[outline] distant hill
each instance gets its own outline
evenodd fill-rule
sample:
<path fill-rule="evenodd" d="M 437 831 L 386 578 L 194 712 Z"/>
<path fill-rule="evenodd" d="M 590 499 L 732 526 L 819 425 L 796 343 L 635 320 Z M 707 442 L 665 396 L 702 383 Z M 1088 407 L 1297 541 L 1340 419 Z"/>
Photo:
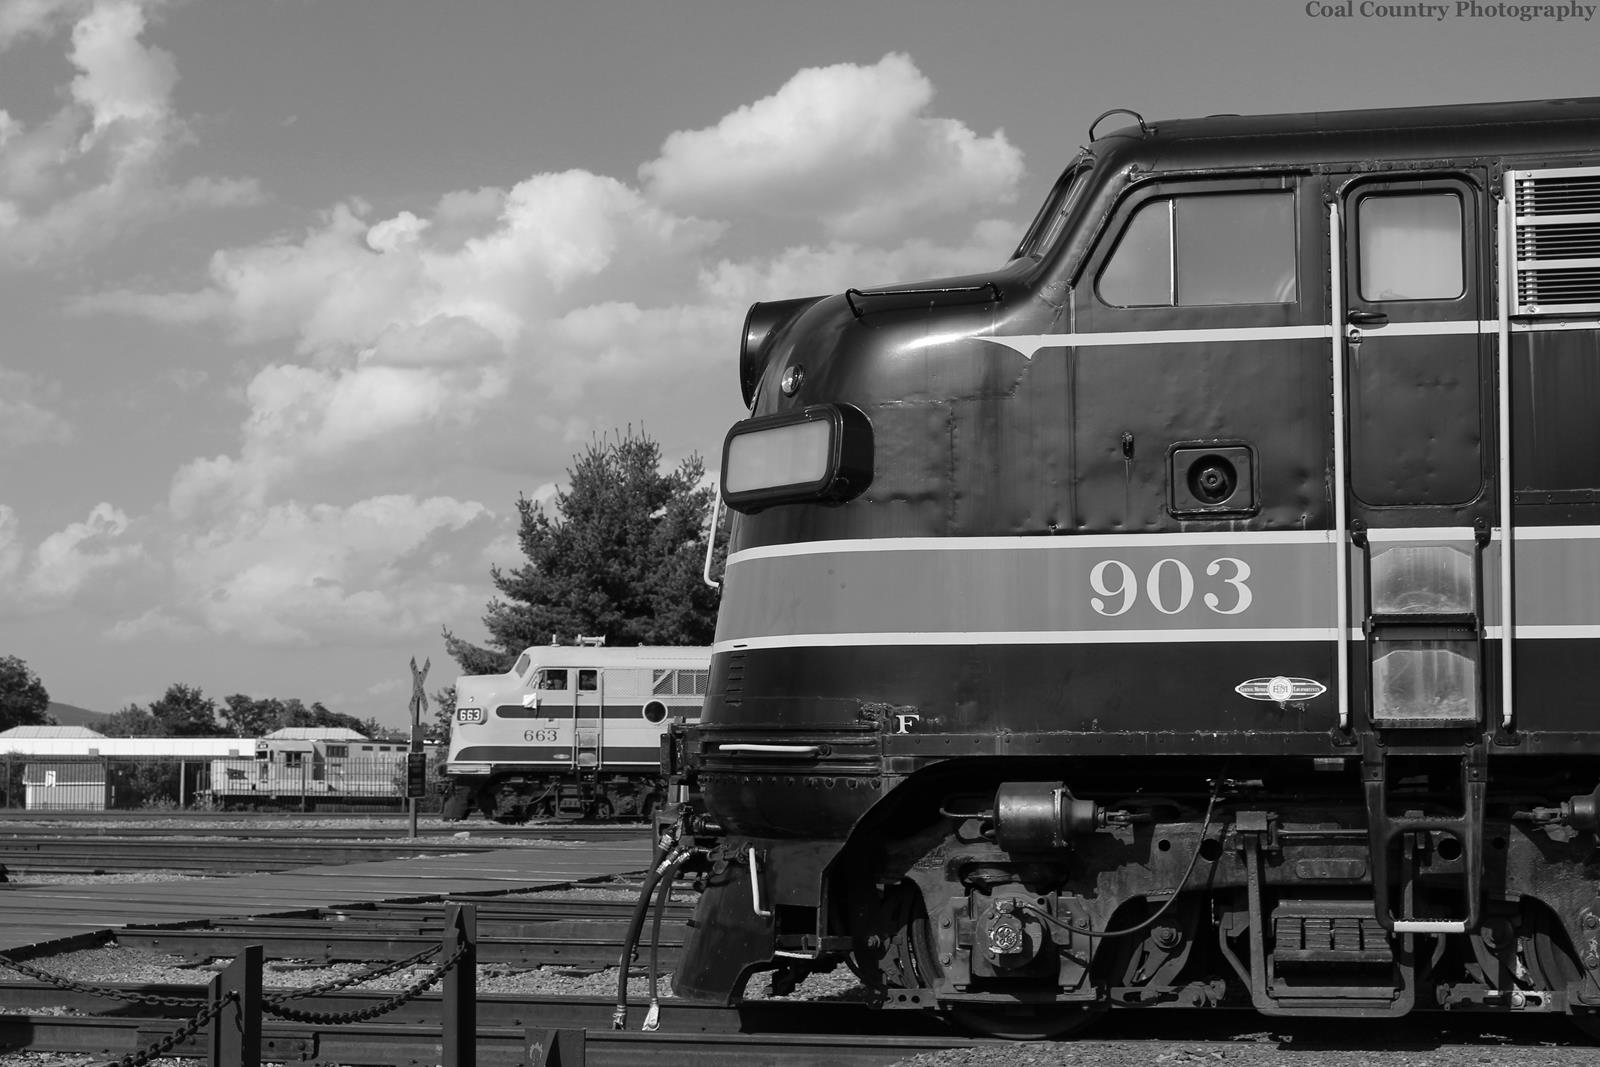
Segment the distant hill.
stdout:
<path fill-rule="evenodd" d="M 82 726 L 97 730 L 111 717 L 107 714 L 67 704 L 51 701 L 46 711 L 59 725 L 70 726 Z"/>

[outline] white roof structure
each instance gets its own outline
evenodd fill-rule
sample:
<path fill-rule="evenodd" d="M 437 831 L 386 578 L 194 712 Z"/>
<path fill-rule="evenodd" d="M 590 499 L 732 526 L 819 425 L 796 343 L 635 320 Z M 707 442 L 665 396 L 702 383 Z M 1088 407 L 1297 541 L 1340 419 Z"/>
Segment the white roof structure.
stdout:
<path fill-rule="evenodd" d="M 369 739 L 358 731 L 344 727 L 285 727 L 265 735 L 268 740 L 296 740 L 319 741 L 365 741 Z"/>
<path fill-rule="evenodd" d="M 84 738 L 100 738 L 106 736 L 85 726 L 38 725 L 21 725 L 0 732 L 0 739 Z"/>

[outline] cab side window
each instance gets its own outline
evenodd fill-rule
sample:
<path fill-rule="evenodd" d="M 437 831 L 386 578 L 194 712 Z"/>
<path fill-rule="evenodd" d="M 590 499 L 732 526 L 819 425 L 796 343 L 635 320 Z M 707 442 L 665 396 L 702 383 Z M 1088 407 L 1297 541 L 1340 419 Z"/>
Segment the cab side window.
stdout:
<path fill-rule="evenodd" d="M 594 692 L 598 690 L 598 671 L 594 669 L 580 669 L 578 673 L 578 688 L 580 692 Z"/>
<path fill-rule="evenodd" d="M 1453 192 L 1430 192 L 1419 194 L 1377 194 L 1364 197 L 1357 202 L 1358 253 L 1360 298 L 1369 302 L 1454 299 L 1465 292 L 1464 227 L 1461 197 Z"/>
<path fill-rule="evenodd" d="M 537 689 L 547 691 L 566 691 L 568 687 L 568 673 L 566 669 L 542 669 L 537 674 Z"/>
<path fill-rule="evenodd" d="M 1294 194 L 1289 191 L 1270 191 L 1204 194 L 1156 198 L 1141 205 L 1130 218 L 1096 282 L 1100 301 L 1115 307 L 1157 307 L 1289 303 L 1298 300 L 1296 269 L 1297 251 Z"/>

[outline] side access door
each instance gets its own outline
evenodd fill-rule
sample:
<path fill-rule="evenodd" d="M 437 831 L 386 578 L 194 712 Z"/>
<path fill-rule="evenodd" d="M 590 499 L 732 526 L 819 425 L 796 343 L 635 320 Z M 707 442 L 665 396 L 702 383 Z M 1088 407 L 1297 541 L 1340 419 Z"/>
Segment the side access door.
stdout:
<path fill-rule="evenodd" d="M 594 770 L 603 763 L 604 737 L 603 697 L 601 689 L 601 671 L 596 668 L 583 668 L 576 671 L 576 688 L 574 694 L 574 767 L 580 770 Z"/>
<path fill-rule="evenodd" d="M 1488 647 L 1490 606 L 1497 603 L 1499 502 L 1496 433 L 1495 317 L 1492 278 L 1493 199 L 1481 168 L 1401 175 L 1391 172 L 1333 175 L 1336 206 L 1330 211 L 1334 268 L 1335 395 L 1345 415 L 1335 443 L 1338 523 L 1347 541 L 1340 595 L 1348 610 L 1350 704 L 1344 710 L 1361 752 L 1377 919 L 1396 934 L 1457 932 L 1475 927 L 1480 905 L 1486 756 L 1498 719 L 1498 669 Z M 1460 859 L 1460 887 L 1430 900 L 1412 899 L 1418 841 L 1429 855 Z M 1392 785 L 1421 777 L 1447 802 L 1446 811 L 1425 815 L 1389 796 Z"/>

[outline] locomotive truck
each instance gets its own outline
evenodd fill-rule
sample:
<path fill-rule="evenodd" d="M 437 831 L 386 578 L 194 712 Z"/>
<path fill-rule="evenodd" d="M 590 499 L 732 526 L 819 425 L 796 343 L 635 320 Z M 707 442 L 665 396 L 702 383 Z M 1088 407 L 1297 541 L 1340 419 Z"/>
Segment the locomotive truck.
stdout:
<path fill-rule="evenodd" d="M 1008 262 L 988 273 L 754 305 L 746 319 L 737 372 L 749 415 L 726 435 L 721 497 L 735 513 L 704 715 L 671 744 L 677 841 L 659 869 L 693 872 L 706 888 L 675 979 L 679 997 L 733 1002 L 754 974 L 772 970 L 775 990 L 843 962 L 884 1007 L 939 1011 L 986 1032 L 1022 1037 L 1069 1032 L 1107 1009 L 1234 1005 L 1283 1016 L 1397 1016 L 1423 1009 L 1560 1013 L 1600 1029 L 1600 180 L 1600 99 L 1147 122 L 1130 111 L 1072 160 Z"/>
<path fill-rule="evenodd" d="M 697 719 L 707 690 L 710 649 L 691 647 L 602 647 L 593 638 L 574 646 L 535 646 L 527 648 L 504 675 L 461 676 L 457 681 L 455 716 L 444 773 L 447 779 L 444 817 L 459 820 L 475 809 L 498 822 L 519 823 L 534 818 L 649 818 L 664 797 L 661 769 L 661 738 L 670 725 Z"/>

